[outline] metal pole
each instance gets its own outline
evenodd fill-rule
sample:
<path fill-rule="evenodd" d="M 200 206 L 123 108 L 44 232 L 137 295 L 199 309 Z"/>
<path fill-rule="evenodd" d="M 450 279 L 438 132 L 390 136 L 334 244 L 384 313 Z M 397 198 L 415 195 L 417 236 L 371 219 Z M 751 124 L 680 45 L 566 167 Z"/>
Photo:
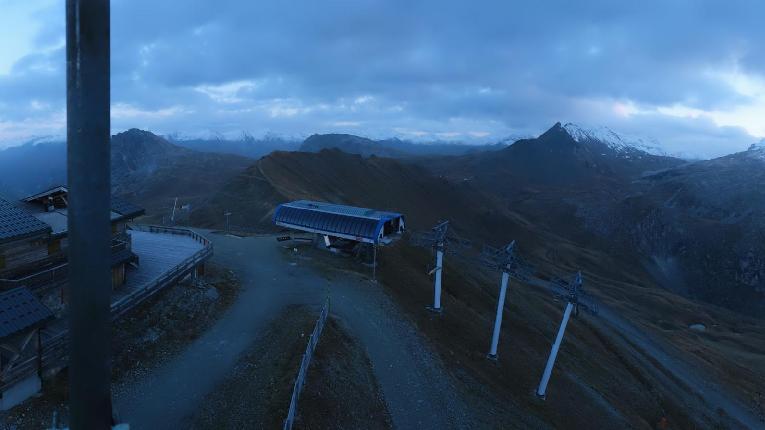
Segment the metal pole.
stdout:
<path fill-rule="evenodd" d="M 108 0 L 66 0 L 67 102 L 67 163 L 69 194 L 68 216 L 69 248 L 69 328 L 70 332 L 69 373 L 70 425 L 72 429 L 109 429 L 112 422 L 110 387 L 110 305 L 111 286 L 110 265 L 111 252 L 110 201 L 110 6 Z"/>
<path fill-rule="evenodd" d="M 490 350 L 487 356 L 489 359 L 496 360 L 497 358 L 497 351 L 498 343 L 502 321 L 503 312 L 506 293 L 509 278 L 509 274 L 503 270 L 502 277 L 499 297 L 498 300 L 497 309 Z"/>
<path fill-rule="evenodd" d="M 373 254 L 373 281 L 376 282 L 376 262 L 377 252 L 377 248 L 376 244 L 373 244 L 373 249 L 374 247 Z"/>
<path fill-rule="evenodd" d="M 434 303 L 433 310 L 437 312 L 441 312 L 441 294 L 443 262 L 443 248 L 440 244 L 437 250 L 436 265 L 435 279 L 434 290 Z"/>
<path fill-rule="evenodd" d="M 554 343 L 536 394 L 540 398 L 544 399 L 546 395 L 546 390 L 557 355 L 573 306 L 573 304 L 569 302 L 565 309 L 563 318 Z"/>
<path fill-rule="evenodd" d="M 174 224 L 174 215 L 176 210 L 177 202 L 178 198 L 176 197 L 174 201 L 174 205 L 172 210 L 171 219 L 171 223 Z"/>

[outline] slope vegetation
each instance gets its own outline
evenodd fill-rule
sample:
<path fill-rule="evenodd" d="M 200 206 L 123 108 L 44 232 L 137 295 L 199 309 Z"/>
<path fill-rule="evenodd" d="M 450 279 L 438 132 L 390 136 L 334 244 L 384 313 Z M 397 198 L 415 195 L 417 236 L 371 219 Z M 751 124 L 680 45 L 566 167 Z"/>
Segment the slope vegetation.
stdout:
<path fill-rule="evenodd" d="M 273 231 L 270 220 L 276 205 L 283 201 L 306 198 L 405 212 L 410 226 L 417 229 L 430 227 L 437 219 L 450 219 L 458 233 L 475 241 L 498 245 L 517 239 L 525 257 L 532 261 L 539 272 L 559 276 L 583 269 L 587 288 L 622 321 L 631 321 L 637 330 L 656 340 L 659 346 L 631 341 L 631 335 L 606 320 L 588 319 L 573 321 L 551 389 L 557 393 L 544 404 L 536 403 L 532 394 L 560 317 L 561 305 L 551 301 L 549 291 L 534 285 L 513 285 L 506 308 L 506 323 L 500 348 L 503 359 L 495 366 L 484 360 L 496 303 L 496 275 L 477 270 L 470 259 L 451 257 L 445 272 L 444 299 L 446 314 L 433 320 L 422 308 L 432 300 L 432 286 L 425 270 L 432 257 L 403 243 L 381 250 L 381 283 L 433 343 L 468 395 L 475 395 L 475 408 L 484 408 L 482 414 L 517 423 L 517 427 L 552 427 L 650 428 L 665 419 L 674 427 L 682 428 L 732 425 L 730 419 L 716 413 L 727 409 L 702 395 L 707 384 L 718 386 L 736 402 L 752 407 L 758 389 L 765 381 L 765 332 L 759 322 L 715 307 L 698 304 L 658 287 L 635 255 L 600 247 L 597 242 L 583 242 L 549 228 L 552 224 L 537 214 L 520 215 L 501 193 L 488 192 L 476 186 L 477 181 L 455 181 L 431 173 L 419 165 L 378 157 L 365 158 L 335 150 L 324 150 L 318 153 L 271 153 L 225 184 L 220 192 L 191 214 L 195 225 L 222 228 L 224 211 L 231 212 L 231 224 L 261 231 Z M 661 362 L 666 350 L 696 376 L 689 378 L 672 377 L 672 367 Z M 613 175 L 615 181 L 628 182 L 612 170 L 596 171 L 596 175 Z M 699 333 L 689 326 L 702 323 L 707 331 Z"/>
<path fill-rule="evenodd" d="M 653 281 L 674 292 L 752 315 L 761 315 L 765 308 L 765 251 L 763 247 L 765 199 L 761 185 L 765 179 L 765 149 L 755 145 L 748 151 L 706 161 L 688 162 L 676 158 L 644 152 L 644 146 L 631 146 L 612 132 L 610 136 L 586 131 L 572 126 L 557 124 L 537 138 L 518 141 L 510 147 L 492 154 L 478 154 L 460 157 L 439 157 L 418 161 L 421 165 L 455 183 L 470 182 L 528 218 L 556 233 L 584 245 L 631 257 L 649 272 Z"/>

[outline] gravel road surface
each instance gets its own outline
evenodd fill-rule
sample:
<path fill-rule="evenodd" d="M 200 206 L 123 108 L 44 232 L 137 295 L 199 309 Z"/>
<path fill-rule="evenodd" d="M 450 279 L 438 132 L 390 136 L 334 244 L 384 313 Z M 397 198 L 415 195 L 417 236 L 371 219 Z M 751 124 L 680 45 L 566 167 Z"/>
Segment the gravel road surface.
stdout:
<path fill-rule="evenodd" d="M 366 349 L 381 387 L 395 427 L 402 429 L 431 429 L 470 428 L 471 420 L 469 408 L 458 394 L 440 360 L 419 334 L 409 319 L 402 315 L 381 287 L 353 273 L 317 270 L 309 259 L 300 259 L 300 252 L 285 251 L 272 236 L 242 237 L 208 233 L 207 237 L 214 241 L 215 262 L 234 271 L 242 284 L 242 290 L 237 301 L 210 330 L 190 345 L 184 352 L 160 366 L 152 374 L 124 386 L 114 394 L 115 406 L 120 418 L 137 430 L 174 428 L 197 408 L 204 397 L 231 370 L 241 353 L 256 339 L 259 333 L 288 304 L 304 304 L 320 306 L 327 295 L 331 298 L 331 311 L 345 323 Z"/>

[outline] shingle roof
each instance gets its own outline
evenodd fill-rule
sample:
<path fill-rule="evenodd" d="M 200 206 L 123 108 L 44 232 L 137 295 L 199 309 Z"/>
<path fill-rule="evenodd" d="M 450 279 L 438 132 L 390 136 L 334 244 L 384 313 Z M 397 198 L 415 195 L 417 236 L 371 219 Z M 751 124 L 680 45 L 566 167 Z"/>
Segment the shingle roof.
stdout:
<path fill-rule="evenodd" d="M 112 211 L 116 212 L 126 218 L 132 218 L 141 215 L 145 213 L 144 209 L 138 206 L 120 198 L 112 196 L 111 204 L 112 208 Z"/>
<path fill-rule="evenodd" d="M 53 316 L 52 312 L 45 306 L 25 287 L 19 287 L 0 294 L 0 338 L 14 334 L 49 318 Z"/>
<path fill-rule="evenodd" d="M 49 226 L 28 213 L 0 197 L 0 243 L 31 236 L 39 234 L 43 234 L 51 230 Z"/>
<path fill-rule="evenodd" d="M 115 196 L 111 196 L 111 210 L 122 216 L 118 218 L 132 218 L 144 214 L 145 210 L 138 206 Z M 21 200 L 28 203 L 47 196 L 59 193 L 68 194 L 68 188 L 65 186 L 57 186 L 27 197 Z M 114 215 L 111 219 L 115 219 Z"/>
<path fill-rule="evenodd" d="M 279 205 L 274 214 L 274 223 L 281 226 L 302 230 L 333 235 L 370 243 L 377 242 L 384 224 L 388 221 L 397 218 L 403 218 L 403 214 L 356 207 L 311 201 L 301 200 Z"/>

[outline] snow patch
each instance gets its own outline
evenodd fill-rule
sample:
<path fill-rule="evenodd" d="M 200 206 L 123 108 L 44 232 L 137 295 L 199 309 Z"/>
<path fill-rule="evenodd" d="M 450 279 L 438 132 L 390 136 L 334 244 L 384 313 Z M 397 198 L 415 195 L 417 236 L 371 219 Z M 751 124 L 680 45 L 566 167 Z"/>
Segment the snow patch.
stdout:
<path fill-rule="evenodd" d="M 748 148 L 748 152 L 752 155 L 758 158 L 765 159 L 765 139 L 762 139 L 759 143 L 754 143 Z"/>
<path fill-rule="evenodd" d="M 604 126 L 592 128 L 585 128 L 573 123 L 567 123 L 563 127 L 570 136 L 577 142 L 584 142 L 592 140 L 602 142 L 618 153 L 625 154 L 638 150 L 652 155 L 663 156 L 669 156 L 669 154 L 661 148 L 659 142 L 654 139 L 635 136 L 630 136 L 622 134 L 618 134 L 609 128 Z"/>
<path fill-rule="evenodd" d="M 757 143 L 753 143 L 749 148 L 749 150 L 765 150 L 765 139 L 762 139 L 761 141 Z"/>
<path fill-rule="evenodd" d="M 751 157 L 760 159 L 765 160 L 765 139 L 762 139 L 759 143 L 754 143 L 747 149 L 749 150 L 745 153 Z"/>

